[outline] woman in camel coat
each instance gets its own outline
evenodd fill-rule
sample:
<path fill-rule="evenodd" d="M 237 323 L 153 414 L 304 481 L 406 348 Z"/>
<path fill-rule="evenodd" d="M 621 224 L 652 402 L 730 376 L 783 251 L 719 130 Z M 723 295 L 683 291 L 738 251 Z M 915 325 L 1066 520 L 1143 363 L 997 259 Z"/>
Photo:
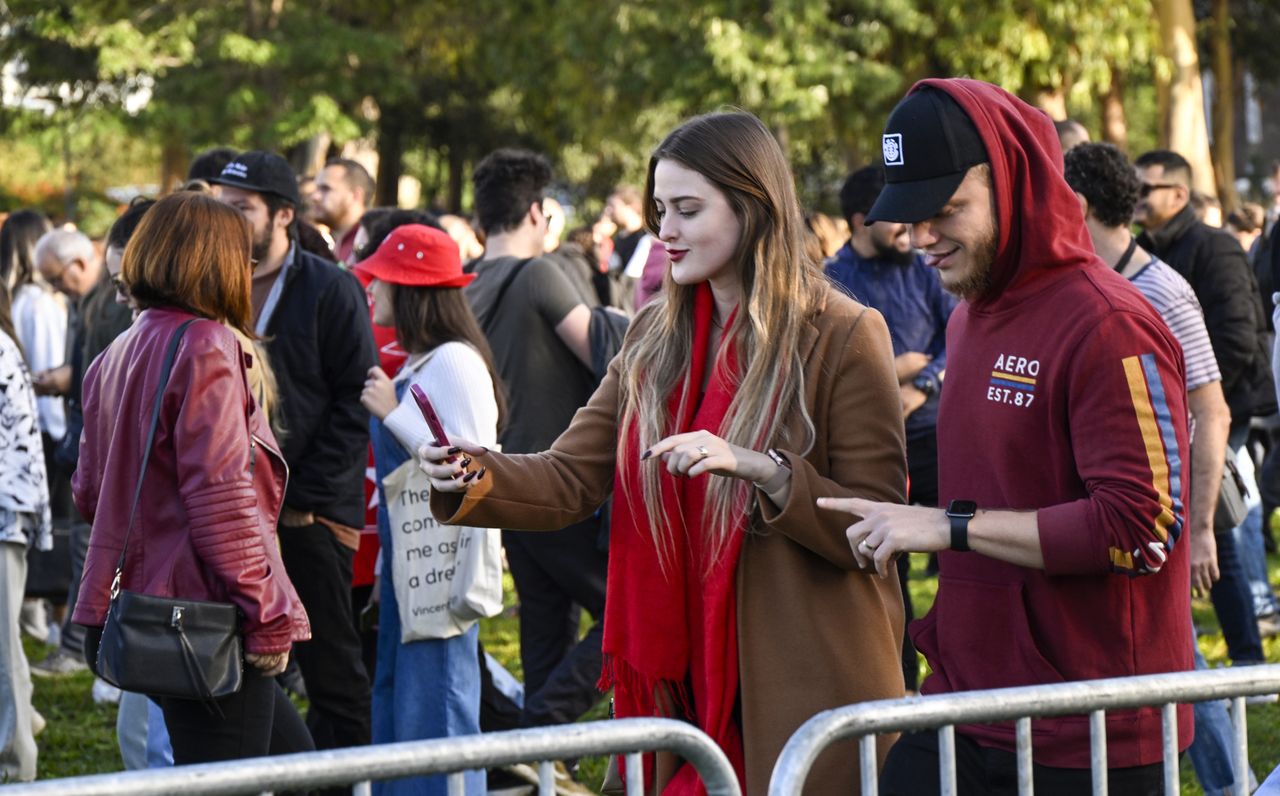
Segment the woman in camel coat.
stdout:
<path fill-rule="evenodd" d="M 849 703 L 901 696 L 902 604 L 897 580 L 859 569 L 844 535 L 847 519 L 816 507 L 819 496 L 856 496 L 901 502 L 905 491 L 904 433 L 889 335 L 882 317 L 833 289 L 805 253 L 802 222 L 787 162 L 767 129 L 749 113 L 718 113 L 692 119 L 670 134 L 650 160 L 645 218 L 672 258 L 664 295 L 639 314 L 600 388 L 548 452 L 510 457 L 458 440 L 419 451 L 433 485 L 432 510 L 441 522 L 537 530 L 560 528 L 589 516 L 610 494 L 614 495 L 602 686 L 614 688 L 619 717 L 663 715 L 690 720 L 722 746 L 749 795 L 765 794 L 773 764 L 791 733 L 817 712 Z M 859 756 L 849 742 L 824 753 L 807 782 L 812 793 L 857 793 Z M 662 755 L 646 777 L 670 794 L 703 792 L 693 768 Z M 881 760 L 892 738 L 881 738 Z"/>

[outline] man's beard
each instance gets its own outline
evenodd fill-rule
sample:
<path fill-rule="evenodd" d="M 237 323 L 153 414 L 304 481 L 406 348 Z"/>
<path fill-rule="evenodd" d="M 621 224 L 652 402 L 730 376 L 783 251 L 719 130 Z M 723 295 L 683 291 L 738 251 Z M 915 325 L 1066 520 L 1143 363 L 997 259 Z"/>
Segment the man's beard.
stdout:
<path fill-rule="evenodd" d="M 255 237 L 252 243 L 251 255 L 255 269 L 266 257 L 269 252 L 272 240 L 270 227 L 262 232 L 260 236 Z"/>
<path fill-rule="evenodd" d="M 877 240 L 872 239 L 872 244 L 876 251 L 877 259 L 889 263 L 902 266 L 911 264 L 915 257 L 915 251 L 910 247 L 905 250 L 900 250 L 893 243 L 885 244 Z"/>
<path fill-rule="evenodd" d="M 963 300 L 971 301 L 981 298 L 989 292 L 992 286 L 991 273 L 997 250 L 997 233 L 993 225 L 987 237 L 976 244 L 973 251 L 973 263 L 969 273 L 959 281 L 949 285 L 944 282 L 944 289 Z"/>

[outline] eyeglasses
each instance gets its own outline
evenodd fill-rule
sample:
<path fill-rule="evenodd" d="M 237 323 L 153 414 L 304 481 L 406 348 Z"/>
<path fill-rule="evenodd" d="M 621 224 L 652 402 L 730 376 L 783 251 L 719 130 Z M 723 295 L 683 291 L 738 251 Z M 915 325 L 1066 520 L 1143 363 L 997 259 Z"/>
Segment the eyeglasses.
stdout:
<path fill-rule="evenodd" d="M 1178 184 L 1160 183 L 1143 183 L 1139 190 L 1140 197 L 1145 198 L 1153 192 L 1157 190 L 1177 188 L 1182 187 Z"/>
<path fill-rule="evenodd" d="M 109 280 L 114 289 L 122 295 L 128 296 L 128 288 L 119 276 L 111 276 Z"/>

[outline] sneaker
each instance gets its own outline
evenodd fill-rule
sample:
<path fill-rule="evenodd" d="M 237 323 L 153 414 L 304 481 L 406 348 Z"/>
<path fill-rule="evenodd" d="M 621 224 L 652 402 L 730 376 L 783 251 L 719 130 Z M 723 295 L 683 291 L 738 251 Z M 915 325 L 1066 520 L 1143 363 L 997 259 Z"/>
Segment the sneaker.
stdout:
<path fill-rule="evenodd" d="M 33 708 L 31 722 L 33 736 L 38 736 L 43 732 L 47 725 L 47 721 L 39 711 Z"/>
<path fill-rule="evenodd" d="M 553 775 L 554 792 L 559 796 L 595 796 L 595 792 L 574 780 L 564 763 L 560 761 L 554 761 Z M 504 768 L 519 780 L 536 787 L 540 784 L 538 768 L 536 764 L 519 763 Z"/>
<path fill-rule="evenodd" d="M 121 697 L 121 690 L 102 679 L 95 677 L 91 693 L 94 704 L 118 704 Z"/>
<path fill-rule="evenodd" d="M 1280 614 L 1274 612 L 1259 617 L 1257 621 L 1260 636 L 1264 638 L 1280 635 Z"/>
<path fill-rule="evenodd" d="M 519 774 L 516 770 L 517 766 L 507 766 L 499 768 L 490 768 L 487 772 L 487 796 L 532 796 L 537 790 L 536 784 L 537 774 L 528 765 L 521 765 Z M 531 772 L 535 781 L 532 785 L 528 776 Z"/>
<path fill-rule="evenodd" d="M 60 648 L 51 652 L 43 661 L 30 665 L 31 673 L 38 677 L 58 677 L 88 671 L 88 665 L 79 657 L 65 652 Z"/>
<path fill-rule="evenodd" d="M 28 598 L 23 601 L 19 617 L 19 625 L 21 632 L 40 642 L 46 642 L 49 634 L 50 625 L 44 600 L 33 598 Z"/>

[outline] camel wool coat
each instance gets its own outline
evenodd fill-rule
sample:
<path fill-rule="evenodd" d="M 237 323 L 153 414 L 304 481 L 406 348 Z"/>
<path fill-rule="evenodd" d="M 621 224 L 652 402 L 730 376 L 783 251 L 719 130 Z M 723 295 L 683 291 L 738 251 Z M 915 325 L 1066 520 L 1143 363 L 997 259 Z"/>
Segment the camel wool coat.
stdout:
<path fill-rule="evenodd" d="M 886 579 L 858 567 L 845 537 L 849 515 L 817 509 L 816 498 L 832 495 L 902 503 L 906 486 L 903 420 L 889 334 L 882 315 L 830 288 L 817 312 L 806 320 L 799 351 L 805 374 L 805 400 L 817 437 L 808 452 L 780 450 L 792 468 L 790 495 L 781 510 L 757 489 L 758 508 L 741 550 L 736 575 L 741 715 L 748 796 L 764 796 L 774 763 L 790 735 L 817 712 L 853 703 L 903 696 L 900 656 L 904 613 L 894 567 Z M 548 452 L 524 455 L 485 454 L 475 460 L 489 471 L 465 493 L 432 492 L 431 507 L 439 522 L 533 530 L 562 528 L 591 515 L 613 489 L 619 415 L 619 355 L 601 385 Z M 857 744 L 847 742 L 832 747 L 818 759 L 807 781 L 806 793 L 847 795 L 860 792 Z M 880 764 L 896 735 L 879 738 Z M 789 421 L 800 431 L 800 418 Z"/>

